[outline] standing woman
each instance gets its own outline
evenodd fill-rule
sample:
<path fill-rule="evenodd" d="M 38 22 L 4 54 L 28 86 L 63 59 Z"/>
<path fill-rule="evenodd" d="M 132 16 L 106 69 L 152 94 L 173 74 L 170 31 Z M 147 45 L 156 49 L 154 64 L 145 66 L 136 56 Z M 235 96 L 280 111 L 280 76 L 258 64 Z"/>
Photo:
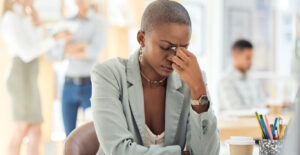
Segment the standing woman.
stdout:
<path fill-rule="evenodd" d="M 28 155 L 39 155 L 39 146 L 41 134 L 41 128 L 40 128 L 43 118 L 42 119 L 41 106 L 38 85 L 37 86 L 38 69 L 39 65 L 38 58 L 41 54 L 54 45 L 54 40 L 50 39 L 46 40 L 42 40 L 41 30 L 39 27 L 39 21 L 37 13 L 33 6 L 33 0 L 4 0 L 4 6 L 2 24 L 2 32 L 4 41 L 5 41 L 12 59 L 9 71 L 7 82 L 8 91 L 10 95 L 12 104 L 12 111 L 14 123 L 13 134 L 10 140 L 8 152 L 9 155 L 16 155 L 20 154 L 20 150 L 24 137 L 27 136 L 29 140 L 27 147 L 27 151 Z"/>
<path fill-rule="evenodd" d="M 156 0 L 149 5 L 144 12 L 142 17 L 141 28 L 137 35 L 137 40 L 141 48 L 128 59 L 117 58 L 99 64 L 94 67 L 91 74 L 92 80 L 92 95 L 91 99 L 93 116 L 96 131 L 100 144 L 99 155 L 215 155 L 219 154 L 220 145 L 216 118 L 214 114 L 206 86 L 206 82 L 205 77 L 200 68 L 196 57 L 187 49 L 190 41 L 192 31 L 190 18 L 188 13 L 182 5 L 174 1 L 164 0 Z M 185 151 L 185 146 L 189 147 Z"/>

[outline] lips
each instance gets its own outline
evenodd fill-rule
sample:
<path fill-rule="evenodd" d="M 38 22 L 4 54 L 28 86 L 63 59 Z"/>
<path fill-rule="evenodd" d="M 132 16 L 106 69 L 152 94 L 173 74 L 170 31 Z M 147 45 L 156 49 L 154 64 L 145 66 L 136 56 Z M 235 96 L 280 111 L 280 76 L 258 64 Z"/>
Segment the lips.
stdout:
<path fill-rule="evenodd" d="M 161 67 L 167 72 L 172 72 L 173 70 L 172 66 L 168 65 L 162 65 Z"/>

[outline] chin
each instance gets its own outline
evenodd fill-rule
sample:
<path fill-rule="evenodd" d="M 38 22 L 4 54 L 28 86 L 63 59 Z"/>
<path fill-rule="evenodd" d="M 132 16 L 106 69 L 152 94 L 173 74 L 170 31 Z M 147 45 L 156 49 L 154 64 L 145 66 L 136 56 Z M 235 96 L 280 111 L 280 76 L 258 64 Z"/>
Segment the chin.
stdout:
<path fill-rule="evenodd" d="M 171 66 L 161 65 L 159 68 L 159 74 L 164 77 L 166 77 L 170 75 L 173 71 L 173 68 Z"/>
<path fill-rule="evenodd" d="M 160 75 L 163 77 L 167 77 L 173 72 L 169 73 L 164 72 L 162 73 L 161 71 Z"/>
<path fill-rule="evenodd" d="M 174 71 L 172 70 L 173 71 L 168 71 L 160 70 L 159 74 L 163 77 L 167 77 Z"/>

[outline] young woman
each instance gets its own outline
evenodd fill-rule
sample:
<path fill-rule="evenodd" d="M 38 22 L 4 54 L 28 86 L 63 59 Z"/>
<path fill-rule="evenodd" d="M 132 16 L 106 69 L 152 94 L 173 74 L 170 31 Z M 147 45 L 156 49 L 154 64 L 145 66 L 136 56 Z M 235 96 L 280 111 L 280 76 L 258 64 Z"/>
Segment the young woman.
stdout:
<path fill-rule="evenodd" d="M 196 58 L 187 48 L 189 44 L 192 30 L 190 18 L 185 8 L 180 4 L 176 2 L 167 0 L 158 0 L 151 3 L 146 9 L 142 17 L 141 28 L 137 35 L 137 39 L 140 45 L 140 49 L 128 59 L 116 58 L 96 65 L 92 71 L 92 96 L 91 101 L 95 127 L 100 144 L 99 155 L 118 155 L 122 154 L 135 155 L 178 155 L 182 154 L 199 155 L 214 155 L 219 153 L 219 142 L 216 117 L 213 112 L 206 86 L 205 77 L 202 73 Z M 186 145 L 188 150 L 184 151 Z"/>
<path fill-rule="evenodd" d="M 37 84 L 38 69 L 39 65 L 38 58 L 43 52 L 47 51 L 50 47 L 54 45 L 55 41 L 51 39 L 43 40 L 39 28 L 40 21 L 39 23 L 38 15 L 33 6 L 33 0 L 4 0 L 4 7 L 2 23 L 2 35 L 12 59 L 7 81 L 8 92 L 11 97 L 14 126 L 13 134 L 9 144 L 8 155 L 16 155 L 20 154 L 21 145 L 25 136 L 27 136 L 29 140 L 27 147 L 27 153 L 30 155 L 35 155 L 39 154 L 39 145 L 41 133 L 41 129 L 40 126 L 43 120 L 41 110 L 39 91 Z"/>

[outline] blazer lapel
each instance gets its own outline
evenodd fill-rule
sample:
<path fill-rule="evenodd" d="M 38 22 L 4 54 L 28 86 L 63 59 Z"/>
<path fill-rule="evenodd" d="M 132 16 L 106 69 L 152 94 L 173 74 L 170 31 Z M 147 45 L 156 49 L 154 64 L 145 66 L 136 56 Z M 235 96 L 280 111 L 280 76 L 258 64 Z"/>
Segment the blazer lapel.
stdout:
<path fill-rule="evenodd" d="M 127 66 L 127 73 L 128 89 L 129 103 L 132 110 L 133 115 L 142 139 L 143 145 L 145 142 L 145 120 L 144 107 L 144 103 L 143 90 L 141 80 L 140 69 L 138 61 L 138 52 L 136 52 L 129 58 Z"/>
<path fill-rule="evenodd" d="M 173 145 L 179 124 L 178 124 L 182 110 L 183 103 L 184 99 L 184 95 L 178 90 L 182 87 L 182 83 L 180 79 L 177 74 L 178 73 L 173 72 L 168 78 L 167 84 L 166 101 L 165 123 L 165 145 Z"/>
<path fill-rule="evenodd" d="M 140 69 L 138 59 L 138 51 L 129 58 L 127 66 L 127 73 L 128 89 L 129 103 L 135 120 L 142 139 L 143 145 L 145 142 L 145 124 L 144 103 L 143 90 L 141 80 Z M 182 83 L 176 72 L 174 72 L 168 77 L 167 84 L 166 101 L 165 124 L 165 145 L 172 145 L 174 142 L 182 109 L 184 99 L 184 95 L 178 90 L 182 87 Z"/>

